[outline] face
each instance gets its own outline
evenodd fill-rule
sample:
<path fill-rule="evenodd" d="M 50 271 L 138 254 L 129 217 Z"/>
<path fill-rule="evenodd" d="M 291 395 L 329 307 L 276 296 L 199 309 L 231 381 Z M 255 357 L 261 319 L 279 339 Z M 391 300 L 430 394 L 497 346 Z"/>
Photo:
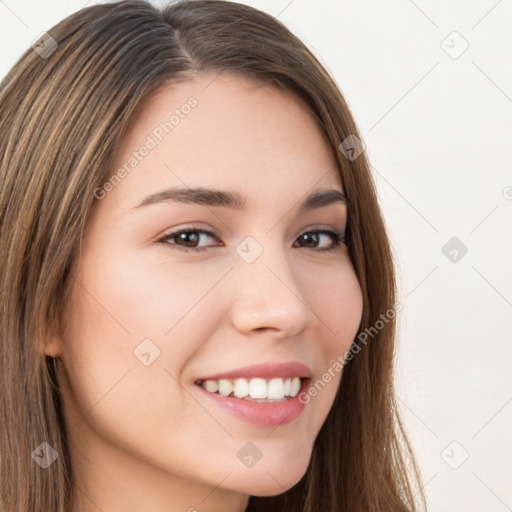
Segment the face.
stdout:
<path fill-rule="evenodd" d="M 331 151 L 310 115 L 292 96 L 270 85 L 262 85 L 227 73 L 220 76 L 200 75 L 192 81 L 160 89 L 137 111 L 115 158 L 114 176 L 103 185 L 86 226 L 73 287 L 73 298 L 65 312 L 67 328 L 47 353 L 61 357 L 63 372 L 59 376 L 74 465 L 86 476 L 109 474 L 112 495 L 134 492 L 146 483 L 156 489 L 197 489 L 217 487 L 212 496 L 277 495 L 297 483 L 306 471 L 316 437 L 333 404 L 342 373 L 332 367 L 352 344 L 362 316 L 362 293 L 345 245 L 337 239 L 346 229 L 348 209 L 337 193 L 301 209 L 310 194 L 330 190 L 344 192 Z M 305 392 L 319 379 L 324 383 L 313 397 Z M 204 193 L 206 188 L 232 195 Z M 321 377 L 331 368 L 330 379 Z"/>

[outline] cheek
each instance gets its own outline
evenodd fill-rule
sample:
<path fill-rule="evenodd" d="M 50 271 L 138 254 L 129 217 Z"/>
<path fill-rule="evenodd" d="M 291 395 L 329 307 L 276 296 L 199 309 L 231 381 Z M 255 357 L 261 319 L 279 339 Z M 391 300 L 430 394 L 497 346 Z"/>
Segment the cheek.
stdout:
<path fill-rule="evenodd" d="M 63 344 L 62 357 L 76 406 L 75 422 L 87 412 L 87 421 L 101 423 L 101 430 L 114 436 L 119 427 L 115 422 L 120 421 L 133 426 L 133 432 L 150 428 L 150 424 L 140 419 L 151 417 L 155 424 L 164 423 L 170 428 L 169 417 L 176 426 L 182 421 L 183 397 L 178 382 L 182 369 L 195 350 L 192 343 L 176 343 L 182 325 L 187 325 L 191 340 L 190 325 L 180 321 L 199 299 L 196 291 L 186 286 L 186 277 L 175 272 L 166 277 L 162 273 L 162 267 L 149 266 L 142 268 L 128 257 L 107 259 L 96 255 L 82 261 L 72 308 L 65 313 L 69 318 L 69 326 Z M 106 418 L 115 419 L 114 423 L 107 425 Z"/>
<path fill-rule="evenodd" d="M 108 258 L 93 254 L 84 264 L 80 279 L 87 291 L 84 295 L 83 315 L 89 319 L 94 319 L 94 329 L 100 333 L 108 333 L 108 344 L 115 350 L 124 350 L 127 344 L 134 349 L 143 339 L 150 338 L 162 351 L 176 332 L 185 324 L 191 329 L 190 320 L 195 310 L 215 282 L 215 278 L 204 266 L 192 268 L 177 264 L 171 266 L 163 253 L 155 257 L 142 258 L 138 252 L 128 250 L 115 252 Z M 189 343 L 183 343 L 172 347 L 180 352 L 180 346 L 192 348 Z"/>
<path fill-rule="evenodd" d="M 333 272 L 322 280 L 323 286 L 316 285 L 315 291 L 311 290 L 311 296 L 315 305 L 313 309 L 318 318 L 323 333 L 322 340 L 323 354 L 328 357 L 331 363 L 339 355 L 343 354 L 350 346 L 357 333 L 362 317 L 363 307 L 363 300 L 362 291 L 352 266 L 348 264 L 338 273 Z"/>
<path fill-rule="evenodd" d="M 363 310 L 363 298 L 361 288 L 351 265 L 347 265 L 343 272 L 331 273 L 330 279 L 324 278 L 325 285 L 319 289 L 317 284 L 314 291 L 310 289 L 311 306 L 318 318 L 321 335 L 317 337 L 319 343 L 317 373 L 300 397 L 302 402 L 317 408 L 319 412 L 313 419 L 315 423 L 311 430 L 317 432 L 320 428 L 333 404 L 342 376 L 344 365 L 345 355 L 350 348 L 359 328 Z"/>

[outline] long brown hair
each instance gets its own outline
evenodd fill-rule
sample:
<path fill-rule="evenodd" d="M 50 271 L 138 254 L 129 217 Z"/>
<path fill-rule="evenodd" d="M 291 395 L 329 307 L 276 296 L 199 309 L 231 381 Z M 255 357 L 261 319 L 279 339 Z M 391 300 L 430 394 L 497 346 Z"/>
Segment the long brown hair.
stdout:
<path fill-rule="evenodd" d="M 308 108 L 331 147 L 348 201 L 347 245 L 363 294 L 363 316 L 358 334 L 373 328 L 376 332 L 345 365 L 336 400 L 316 440 L 309 466 L 302 480 L 280 496 L 251 498 L 248 511 L 313 512 L 318 510 L 359 512 L 417 512 L 414 491 L 425 508 L 417 465 L 398 412 L 393 385 L 395 316 L 374 329 L 382 314 L 395 307 L 396 288 L 391 250 L 365 153 L 349 159 L 338 148 L 349 134 L 362 139 L 338 86 L 310 50 L 279 21 L 255 8 L 227 1 L 197 0 L 178 2 L 160 9 L 138 0 L 86 7 L 52 27 L 40 46 L 26 51 L 0 84 L 0 380 L 0 509 L 4 512 L 66 512 L 74 485 L 56 377 L 57 359 L 43 353 L 47 336 L 61 328 L 61 311 L 73 280 L 73 265 L 76 260 L 84 227 L 95 199 L 94 191 L 104 183 L 120 140 L 136 107 L 153 91 L 167 84 L 189 81 L 197 72 L 233 72 L 286 89 Z M 45 441 L 59 456 L 47 469 L 35 463 L 34 452 Z"/>

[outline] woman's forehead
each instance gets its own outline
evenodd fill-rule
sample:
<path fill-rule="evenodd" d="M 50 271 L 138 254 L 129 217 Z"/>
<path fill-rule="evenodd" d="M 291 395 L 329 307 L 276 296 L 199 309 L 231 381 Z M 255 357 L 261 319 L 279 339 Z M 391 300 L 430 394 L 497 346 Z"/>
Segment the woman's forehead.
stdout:
<path fill-rule="evenodd" d="M 248 88 L 249 82 L 242 79 L 223 76 L 212 80 L 211 75 L 198 77 L 192 81 L 162 88 L 146 101 L 133 120 L 118 149 L 110 177 L 114 188 L 123 188 L 123 197 L 132 204 L 143 196 L 171 186 L 236 189 L 246 196 L 290 194 L 302 195 L 318 182 L 318 186 L 341 185 L 336 163 L 319 127 L 306 110 L 290 95 L 273 87 Z"/>

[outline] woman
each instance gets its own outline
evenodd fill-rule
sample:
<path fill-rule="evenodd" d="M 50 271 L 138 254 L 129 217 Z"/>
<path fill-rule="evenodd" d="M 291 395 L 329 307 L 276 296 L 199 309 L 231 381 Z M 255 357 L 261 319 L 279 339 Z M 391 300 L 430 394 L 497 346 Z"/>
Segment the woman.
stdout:
<path fill-rule="evenodd" d="M 25 53 L 0 85 L 1 189 L 1 409 L 1 511 L 133 511 L 415 511 L 413 480 L 420 483 L 414 458 L 398 416 L 393 391 L 395 284 L 389 243 L 358 131 L 336 84 L 307 48 L 276 19 L 251 7 L 224 1 L 182 1 L 159 10 L 139 0 L 87 7 L 61 22 Z"/>

